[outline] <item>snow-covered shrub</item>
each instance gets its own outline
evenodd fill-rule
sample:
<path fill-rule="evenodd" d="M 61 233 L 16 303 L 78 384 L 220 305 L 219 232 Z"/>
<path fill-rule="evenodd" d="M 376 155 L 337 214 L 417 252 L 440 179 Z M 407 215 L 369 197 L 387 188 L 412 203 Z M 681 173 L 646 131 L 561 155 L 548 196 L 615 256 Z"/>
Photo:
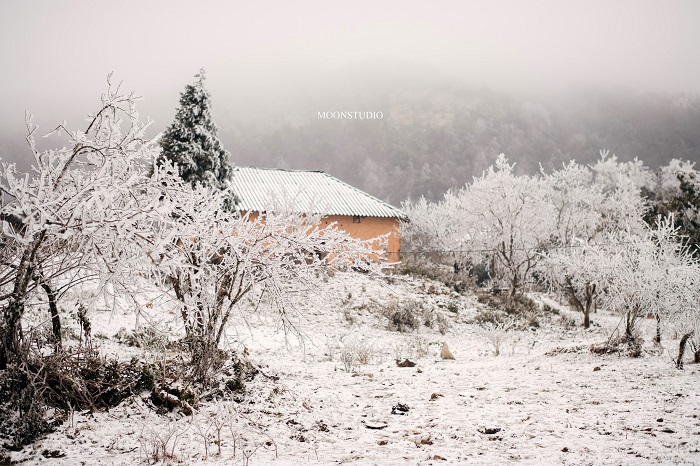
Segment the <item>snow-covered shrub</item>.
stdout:
<path fill-rule="evenodd" d="M 357 356 L 353 349 L 351 348 L 342 347 L 340 350 L 339 360 L 343 365 L 345 372 L 355 372 L 359 367 L 359 361 L 357 360 Z"/>
<path fill-rule="evenodd" d="M 354 345 L 354 349 L 357 359 L 358 363 L 361 365 L 365 365 L 370 363 L 372 359 L 376 356 L 377 350 L 374 343 L 365 339 L 356 341 Z"/>
<path fill-rule="evenodd" d="M 423 335 L 415 335 L 409 339 L 403 338 L 393 343 L 390 347 L 394 356 L 394 360 L 398 362 L 407 359 L 420 359 L 426 357 L 429 353 L 429 348 L 431 341 Z"/>
<path fill-rule="evenodd" d="M 161 432 L 149 427 L 149 428 L 144 427 L 139 437 L 140 451 L 143 461 L 147 464 L 156 464 L 160 462 L 172 461 L 177 459 L 176 451 L 180 438 L 187 428 L 183 428 L 175 422 L 171 422 L 166 430 Z"/>
<path fill-rule="evenodd" d="M 505 322 L 512 322 L 517 323 L 517 326 L 526 328 L 539 327 L 539 317 L 547 317 L 545 313 L 542 313 L 536 303 L 531 299 L 525 295 L 516 295 L 514 299 L 503 293 L 488 293 L 482 292 L 477 295 L 477 299 L 480 303 L 488 305 L 487 307 L 479 309 L 476 314 L 471 320 L 472 323 L 480 324 L 485 323 L 499 324 Z"/>
<path fill-rule="evenodd" d="M 414 353 L 416 358 L 421 358 L 426 357 L 429 353 L 429 349 L 430 341 L 425 337 L 421 335 L 416 335 L 412 338 L 410 346 Z"/>
<path fill-rule="evenodd" d="M 226 197 L 202 188 L 187 193 L 187 197 L 178 202 L 179 209 L 178 220 L 168 233 L 171 246 L 165 252 L 166 258 L 154 266 L 154 273 L 167 277 L 179 306 L 192 359 L 193 379 L 205 382 L 209 378 L 219 345 L 228 327 L 232 314 L 237 311 L 239 302 L 250 293 L 269 304 L 277 311 L 280 325 L 294 332 L 297 309 L 286 290 L 293 285 L 297 291 L 311 292 L 323 286 L 323 278 L 327 270 L 361 267 L 371 275 L 381 275 L 381 265 L 371 260 L 374 240 L 357 240 L 338 228 L 335 224 L 322 224 L 320 215 L 312 213 L 303 215 L 284 211 L 271 211 L 255 216 L 246 215 L 234 217 L 221 207 Z"/>
<path fill-rule="evenodd" d="M 420 301 L 414 300 L 393 300 L 382 309 L 382 313 L 389 321 L 387 328 L 404 333 L 417 330 L 422 326 L 430 328 L 435 328 L 443 334 L 449 329 L 449 320 L 440 312 Z"/>
<path fill-rule="evenodd" d="M 146 326 L 135 330 L 129 331 L 122 327 L 114 336 L 115 341 L 130 346 L 141 348 L 146 348 L 161 351 L 167 347 L 169 343 L 167 336 L 163 334 L 153 327 L 151 326 Z"/>
<path fill-rule="evenodd" d="M 513 326 L 512 322 L 503 322 L 498 324 L 488 323 L 482 324 L 478 332 L 490 345 L 493 349 L 496 356 L 501 355 L 501 348 L 506 341 L 512 337 L 512 332 L 509 332 Z"/>
<path fill-rule="evenodd" d="M 46 405 L 39 391 L 42 387 L 38 386 L 31 381 L 25 371 L 11 367 L 5 371 L 0 379 L 0 439 L 7 441 L 10 446 L 19 448 L 54 430 L 53 422 L 62 421 L 61 416 L 55 416 L 52 420 L 46 417 Z"/>
<path fill-rule="evenodd" d="M 340 348 L 340 360 L 344 365 L 346 371 L 349 372 L 355 370 L 360 366 L 369 364 L 378 354 L 378 350 L 374 342 L 367 339 L 356 337 L 352 337 L 343 342 L 343 344 Z"/>
<path fill-rule="evenodd" d="M 499 311 L 490 307 L 486 308 L 479 309 L 475 315 L 470 321 L 471 323 L 478 324 L 498 324 L 502 322 L 507 319 L 507 315 L 504 311 Z"/>
<path fill-rule="evenodd" d="M 327 336 L 325 340 L 325 350 L 324 354 L 331 362 L 335 360 L 335 356 L 340 348 L 340 339 L 336 334 L 331 336 Z"/>
<path fill-rule="evenodd" d="M 405 302 L 395 301 L 390 302 L 382 311 L 389 321 L 389 329 L 401 332 L 410 332 L 419 328 L 421 324 L 421 320 L 425 310 L 423 303 L 413 300 Z"/>

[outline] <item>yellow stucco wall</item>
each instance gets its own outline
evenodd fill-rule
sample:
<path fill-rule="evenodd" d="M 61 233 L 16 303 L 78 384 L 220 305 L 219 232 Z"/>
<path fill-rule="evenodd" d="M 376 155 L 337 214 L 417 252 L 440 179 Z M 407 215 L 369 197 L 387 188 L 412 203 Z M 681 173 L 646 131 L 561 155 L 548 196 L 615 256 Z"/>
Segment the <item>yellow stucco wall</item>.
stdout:
<path fill-rule="evenodd" d="M 329 224 L 336 221 L 339 228 L 349 233 L 352 237 L 365 240 L 374 238 L 389 233 L 388 243 L 386 249 L 388 253 L 388 260 L 395 261 L 399 260 L 400 238 L 398 233 L 399 219 L 395 218 L 377 217 L 360 217 L 360 223 L 353 223 L 353 216 L 329 216 L 323 218 L 323 224 Z M 379 250 L 379 244 L 374 248 Z"/>
<path fill-rule="evenodd" d="M 386 259 L 393 262 L 399 260 L 400 240 L 398 229 L 400 220 L 397 218 L 375 217 L 359 217 L 359 223 L 353 222 L 353 216 L 344 216 L 333 215 L 322 218 L 322 222 L 325 226 L 335 221 L 339 229 L 345 231 L 353 237 L 358 239 L 367 240 L 389 233 L 389 236 L 386 249 L 388 253 Z M 259 212 L 251 212 L 250 219 L 253 220 L 257 218 Z M 375 250 L 380 250 L 381 246 L 378 244 L 374 246 Z"/>

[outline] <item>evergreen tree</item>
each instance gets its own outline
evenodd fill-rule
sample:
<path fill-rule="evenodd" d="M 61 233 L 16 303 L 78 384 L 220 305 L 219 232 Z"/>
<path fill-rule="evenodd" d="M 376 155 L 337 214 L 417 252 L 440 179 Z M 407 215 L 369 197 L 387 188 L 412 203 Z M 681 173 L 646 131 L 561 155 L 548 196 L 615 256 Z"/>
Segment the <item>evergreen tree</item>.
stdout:
<path fill-rule="evenodd" d="M 679 184 L 677 192 L 664 195 L 648 191 L 644 193 L 650 202 L 650 208 L 645 216 L 645 220 L 649 225 L 653 225 L 657 218 L 672 215 L 674 226 L 679 228 L 679 236 L 685 240 L 695 256 L 700 258 L 700 184 L 696 177 L 696 173 L 677 173 Z"/>
<path fill-rule="evenodd" d="M 199 79 L 194 83 L 186 86 L 180 97 L 180 106 L 176 113 L 175 120 L 166 130 L 161 141 L 162 152 L 159 162 L 166 158 L 178 166 L 181 178 L 185 181 L 191 183 L 193 187 L 198 183 L 222 190 L 226 189 L 232 174 L 232 167 L 229 161 L 230 153 L 226 151 L 217 136 L 218 126 L 212 122 L 210 94 L 204 88 L 205 73 L 203 68 L 195 77 Z"/>

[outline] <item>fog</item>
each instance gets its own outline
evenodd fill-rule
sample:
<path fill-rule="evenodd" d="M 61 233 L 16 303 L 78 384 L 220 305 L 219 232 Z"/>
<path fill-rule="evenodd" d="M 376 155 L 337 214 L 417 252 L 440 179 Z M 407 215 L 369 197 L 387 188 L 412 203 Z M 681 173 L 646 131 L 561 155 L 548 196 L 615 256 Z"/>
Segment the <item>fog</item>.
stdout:
<path fill-rule="evenodd" d="M 315 118 L 318 111 L 349 110 L 389 111 L 381 107 L 388 95 L 398 93 L 411 98 L 445 88 L 469 88 L 539 99 L 554 99 L 596 89 L 612 92 L 700 93 L 700 27 L 700 2 L 632 0 L 600 1 L 448 1 L 437 3 L 420 1 L 284 2 L 166 1 L 103 2 L 65 1 L 1 2 L 0 7 L 0 155 L 6 160 L 17 160 L 23 150 L 24 111 L 32 112 L 43 130 L 66 120 L 72 127 L 81 127 L 86 113 L 96 108 L 109 72 L 146 99 L 139 106 L 141 115 L 155 119 L 154 131 L 161 131 L 172 121 L 180 92 L 204 66 L 214 105 L 213 114 L 223 133 L 235 133 L 240 124 L 291 123 Z"/>

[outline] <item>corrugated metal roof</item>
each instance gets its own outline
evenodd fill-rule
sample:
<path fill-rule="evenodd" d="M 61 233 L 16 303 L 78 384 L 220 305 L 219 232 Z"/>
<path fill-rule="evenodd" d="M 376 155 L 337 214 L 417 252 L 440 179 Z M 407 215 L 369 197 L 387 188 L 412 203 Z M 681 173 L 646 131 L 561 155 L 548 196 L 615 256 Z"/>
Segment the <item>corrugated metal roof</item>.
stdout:
<path fill-rule="evenodd" d="M 239 199 L 239 211 L 260 211 L 269 210 L 272 206 L 281 204 L 293 211 L 321 213 L 327 215 L 406 218 L 405 214 L 398 209 L 322 171 L 289 170 L 248 167 L 235 167 L 233 176 L 231 189 Z"/>

